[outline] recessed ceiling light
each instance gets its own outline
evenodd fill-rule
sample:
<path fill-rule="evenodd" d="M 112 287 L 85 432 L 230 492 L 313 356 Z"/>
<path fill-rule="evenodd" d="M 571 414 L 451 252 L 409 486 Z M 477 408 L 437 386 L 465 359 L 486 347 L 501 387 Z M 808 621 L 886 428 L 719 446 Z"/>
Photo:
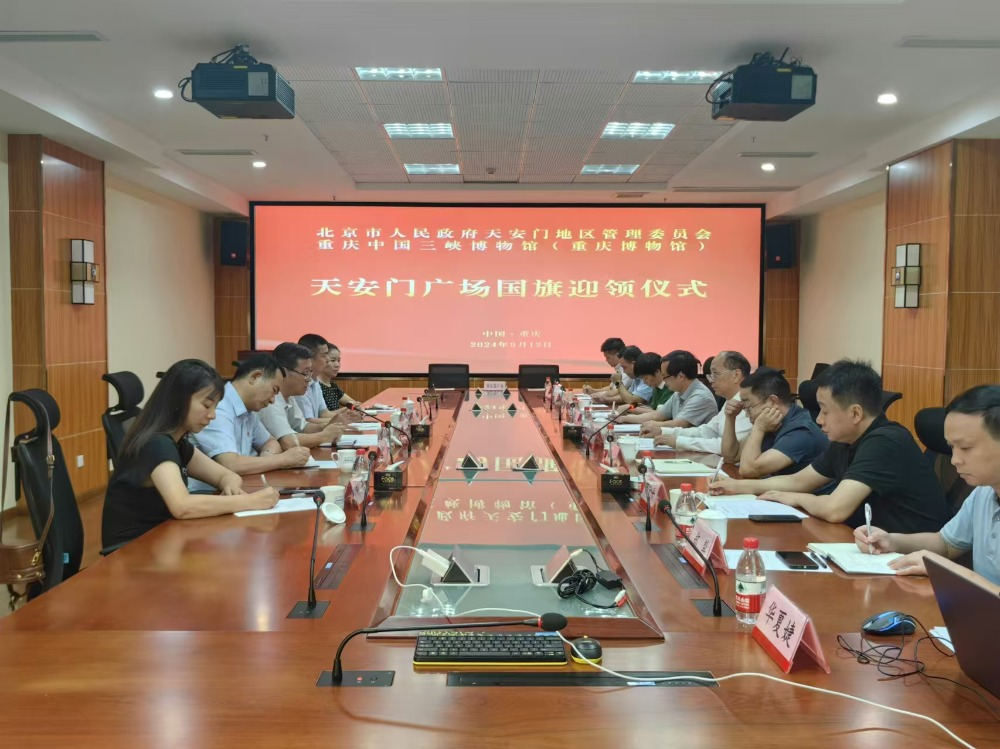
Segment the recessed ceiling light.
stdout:
<path fill-rule="evenodd" d="M 628 123 L 616 122 L 609 122 L 600 138 L 609 139 L 645 139 L 658 140 L 665 139 L 675 126 L 670 123 L 650 123 L 632 122 Z"/>
<path fill-rule="evenodd" d="M 398 139 L 405 138 L 434 139 L 449 139 L 454 137 L 451 123 L 392 123 L 383 125 L 390 138 Z"/>
<path fill-rule="evenodd" d="M 460 168 L 459 164 L 442 163 L 438 164 L 403 164 L 408 174 L 421 175 L 429 175 L 460 174 Z"/>
<path fill-rule="evenodd" d="M 266 167 L 266 162 L 262 160 L 256 160 L 252 162 L 252 166 L 255 168 L 262 168 Z"/>
<path fill-rule="evenodd" d="M 769 162 L 761 163 L 761 169 L 766 172 L 774 172 L 776 168 L 774 164 Z"/>
<path fill-rule="evenodd" d="M 154 90 L 154 96 L 159 99 L 169 99 L 173 98 L 174 94 L 172 90 L 164 88 L 159 88 Z"/>
<path fill-rule="evenodd" d="M 580 174 L 587 175 L 629 175 L 635 172 L 639 168 L 638 164 L 598 164 L 594 165 L 584 165 Z"/>
<path fill-rule="evenodd" d="M 634 75 L 632 83 L 694 84 L 704 84 L 713 83 L 724 71 L 677 71 L 667 70 L 665 71 L 637 71 Z"/>
<path fill-rule="evenodd" d="M 356 67 L 355 71 L 361 81 L 443 81 L 442 71 L 440 68 L 409 68 L 401 67 L 397 68 L 383 67 Z"/>
<path fill-rule="evenodd" d="M 892 105 L 896 104 L 898 100 L 896 95 L 892 93 L 883 93 L 877 97 L 877 102 L 882 105 Z"/>

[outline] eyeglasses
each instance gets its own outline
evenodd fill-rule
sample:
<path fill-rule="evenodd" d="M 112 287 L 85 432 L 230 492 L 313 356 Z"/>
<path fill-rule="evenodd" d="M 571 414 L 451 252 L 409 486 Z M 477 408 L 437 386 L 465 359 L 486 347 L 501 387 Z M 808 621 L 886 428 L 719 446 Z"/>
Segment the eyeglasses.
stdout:
<path fill-rule="evenodd" d="M 754 403 L 750 403 L 746 401 L 742 401 L 742 407 L 744 411 L 749 412 L 765 403 L 765 401 Z"/>
<path fill-rule="evenodd" d="M 312 372 L 303 372 L 293 369 L 287 370 L 295 373 L 307 380 L 312 379 Z"/>
<path fill-rule="evenodd" d="M 726 370 L 720 371 L 711 370 L 706 376 L 706 380 L 713 381 L 717 378 L 725 374 L 734 371 L 732 370 Z"/>

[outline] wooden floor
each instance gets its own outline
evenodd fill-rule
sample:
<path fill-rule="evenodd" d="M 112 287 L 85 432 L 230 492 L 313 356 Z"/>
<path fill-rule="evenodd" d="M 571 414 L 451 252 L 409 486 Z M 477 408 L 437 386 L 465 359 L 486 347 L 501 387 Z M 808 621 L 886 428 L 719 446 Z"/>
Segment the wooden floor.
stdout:
<path fill-rule="evenodd" d="M 84 530 L 84 544 L 81 569 L 98 560 L 101 546 L 101 522 L 104 499 L 103 492 L 97 497 L 81 502 L 79 507 Z M 12 520 L 4 522 L 4 543 L 11 543 L 24 542 L 35 538 L 28 515 L 19 513 Z M 6 603 L 6 590 L 3 588 L 3 595 L 0 595 L 0 617 L 8 615 L 10 611 Z"/>

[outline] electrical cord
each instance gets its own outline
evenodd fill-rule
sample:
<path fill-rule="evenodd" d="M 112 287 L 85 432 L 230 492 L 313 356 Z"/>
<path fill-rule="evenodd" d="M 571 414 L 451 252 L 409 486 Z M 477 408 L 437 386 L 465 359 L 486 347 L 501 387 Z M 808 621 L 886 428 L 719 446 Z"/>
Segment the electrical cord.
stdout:
<path fill-rule="evenodd" d="M 573 573 L 557 583 L 556 590 L 558 596 L 562 599 L 576 598 L 592 608 L 606 609 L 614 609 L 623 605 L 627 596 L 624 590 L 618 593 L 612 604 L 600 604 L 587 599 L 582 595 L 596 588 L 598 581 L 596 572 L 601 569 L 594 555 L 587 548 L 583 547 L 572 553 L 570 559 L 583 553 L 587 554 L 592 561 L 595 569 L 594 571 L 584 568 L 576 568 Z"/>
<path fill-rule="evenodd" d="M 394 580 L 401 588 L 416 587 L 424 590 L 437 601 L 443 612 L 447 610 L 446 605 L 433 589 L 431 586 L 419 583 L 403 583 L 399 578 L 396 571 L 394 563 L 394 553 L 401 549 L 405 549 L 410 550 L 424 557 L 431 557 L 423 550 L 416 547 L 400 545 L 392 548 L 389 552 L 389 557 L 390 567 Z"/>
<path fill-rule="evenodd" d="M 220 64 L 241 65 L 256 65 L 260 62 L 254 57 L 250 53 L 248 45 L 237 45 L 229 49 L 215 55 L 210 59 L 210 63 Z M 194 102 L 193 98 L 189 98 L 186 94 L 187 89 L 191 84 L 191 77 L 189 76 L 180 80 L 177 85 L 180 90 L 180 95 L 183 100 L 189 102 Z"/>

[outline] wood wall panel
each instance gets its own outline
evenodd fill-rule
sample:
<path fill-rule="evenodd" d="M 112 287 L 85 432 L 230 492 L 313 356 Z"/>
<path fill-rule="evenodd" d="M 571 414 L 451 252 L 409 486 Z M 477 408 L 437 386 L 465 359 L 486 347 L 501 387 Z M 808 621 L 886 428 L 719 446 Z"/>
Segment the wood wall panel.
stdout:
<path fill-rule="evenodd" d="M 948 296 L 944 294 L 921 294 L 919 301 L 921 306 L 915 309 L 894 308 L 892 297 L 886 297 L 883 318 L 884 322 L 883 343 L 883 364 L 927 368 L 946 369 L 946 349 L 948 325 Z"/>
<path fill-rule="evenodd" d="M 37 135 L 21 135 L 8 137 L 8 162 L 9 202 L 11 212 L 27 211 L 36 213 L 40 212 L 41 190 L 42 185 L 40 163 L 42 159 L 42 138 Z"/>
<path fill-rule="evenodd" d="M 954 147 L 952 141 L 919 153 L 890 166 L 887 196 L 886 230 L 890 230 L 938 218 L 948 218 L 951 214 L 951 169 Z"/>
<path fill-rule="evenodd" d="M 1000 369 L 1000 293 L 986 294 L 954 294 L 950 296 L 950 330 L 948 340 L 948 360 L 947 365 L 949 369 Z"/>
<path fill-rule="evenodd" d="M 955 216 L 1000 216 L 1000 140 L 960 140 L 956 142 L 955 161 Z"/>
<path fill-rule="evenodd" d="M 37 211 L 10 211 L 11 289 L 41 289 L 43 281 L 42 274 L 42 257 L 32 250 L 40 245 L 41 237 L 41 214 Z"/>
<path fill-rule="evenodd" d="M 944 402 L 944 388 L 945 372 L 941 369 L 925 369 L 888 365 L 884 365 L 882 373 L 884 389 L 903 393 L 903 399 L 892 406 L 892 410 L 887 414 L 893 419 L 913 431 L 913 421 L 916 413 L 923 408 L 931 406 L 941 406 Z"/>
<path fill-rule="evenodd" d="M 236 360 L 239 351 L 250 349 L 250 273 L 248 267 L 222 266 L 219 261 L 220 253 L 221 218 L 213 222 L 213 238 L 212 245 L 214 257 L 215 291 L 215 301 L 216 367 L 223 377 L 230 377 L 233 372 L 232 361 Z"/>
<path fill-rule="evenodd" d="M 885 263 L 886 295 L 893 294 L 893 288 L 888 282 L 890 269 L 895 267 L 896 246 L 900 244 L 917 243 L 921 245 L 921 278 L 920 293 L 946 293 L 949 289 L 949 270 L 951 262 L 951 220 L 945 217 L 887 230 Z"/>
<path fill-rule="evenodd" d="M 946 371 L 943 403 L 946 404 L 957 395 L 973 387 L 980 385 L 995 385 L 1000 384 L 1000 369 L 974 369 L 964 370 L 950 369 Z"/>
<path fill-rule="evenodd" d="M 40 288 L 33 289 L 11 289 L 11 311 L 14 334 L 12 338 L 12 361 L 14 365 L 40 366 L 44 364 L 45 343 L 43 326 L 44 318 L 44 296 Z"/>
<path fill-rule="evenodd" d="M 789 269 L 777 269 L 767 270 L 764 275 L 764 286 L 763 355 L 760 364 L 784 370 L 794 392 L 798 385 L 799 311 L 799 267 Z M 745 352 L 753 362 L 753 352 Z"/>
<path fill-rule="evenodd" d="M 995 216 L 956 216 L 953 223 L 953 239 L 950 287 L 952 292 L 965 293 L 997 293 L 1000 289 L 1000 265 L 997 254 L 1000 238 L 1000 215 Z"/>
<path fill-rule="evenodd" d="M 105 437 L 103 429 L 99 429 L 64 437 L 60 434 L 58 438 L 64 454 L 69 474 L 77 500 L 81 501 L 104 492 L 108 478 L 108 466 Z M 76 467 L 76 455 L 83 455 L 85 460 L 83 468 Z"/>

